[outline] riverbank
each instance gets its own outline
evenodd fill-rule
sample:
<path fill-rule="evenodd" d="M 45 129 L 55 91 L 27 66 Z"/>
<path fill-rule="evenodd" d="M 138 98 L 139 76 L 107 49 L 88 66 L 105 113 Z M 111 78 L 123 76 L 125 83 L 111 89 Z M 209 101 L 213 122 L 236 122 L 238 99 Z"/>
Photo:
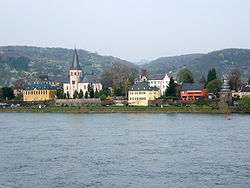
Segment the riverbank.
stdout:
<path fill-rule="evenodd" d="M 34 106 L 30 107 L 16 107 L 0 108 L 0 112 L 31 112 L 52 113 L 56 112 L 73 113 L 215 113 L 213 114 L 220 113 L 224 114 L 231 113 L 244 113 L 236 110 L 237 109 L 232 108 L 226 109 L 228 108 L 214 108 L 207 106 L 184 107 L 166 106 L 168 107 L 155 107 L 151 106 L 143 107 L 142 106 L 138 107 L 116 106 L 107 106 L 109 107 L 101 106 L 89 106 L 85 107 L 75 106 L 68 106 L 64 107 L 58 106 L 53 106 L 38 108 L 37 106 Z"/>

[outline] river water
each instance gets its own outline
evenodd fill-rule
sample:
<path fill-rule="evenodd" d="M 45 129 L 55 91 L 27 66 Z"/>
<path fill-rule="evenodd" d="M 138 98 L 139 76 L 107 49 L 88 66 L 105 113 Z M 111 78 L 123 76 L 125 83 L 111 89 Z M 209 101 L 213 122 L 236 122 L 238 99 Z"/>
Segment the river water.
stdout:
<path fill-rule="evenodd" d="M 231 115 L 232 121 L 227 120 L 228 115 L 194 114 L 82 114 L 59 113 L 0 113 L 0 187 L 23 187 L 27 188 L 40 187 L 250 187 L 250 115 Z"/>

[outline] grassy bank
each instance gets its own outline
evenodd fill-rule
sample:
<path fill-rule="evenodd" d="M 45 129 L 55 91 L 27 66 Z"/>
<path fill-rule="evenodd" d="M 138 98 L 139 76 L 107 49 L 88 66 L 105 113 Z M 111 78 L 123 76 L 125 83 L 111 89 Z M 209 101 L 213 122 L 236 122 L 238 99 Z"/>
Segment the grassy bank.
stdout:
<path fill-rule="evenodd" d="M 138 107 L 116 106 L 107 106 L 109 107 L 101 106 L 94 106 L 82 107 L 74 106 L 70 107 L 70 106 L 65 107 L 55 106 L 51 106 L 47 107 L 39 108 L 37 106 L 34 106 L 30 107 L 26 107 L 0 108 L 0 112 L 43 112 L 47 113 L 52 112 L 60 112 L 81 113 L 172 113 L 176 112 L 191 113 L 227 113 L 236 112 L 236 110 L 232 109 L 226 109 L 212 108 L 208 106 L 183 107 L 169 106 L 161 108 L 162 107 L 155 107 L 151 106 L 145 107 Z"/>

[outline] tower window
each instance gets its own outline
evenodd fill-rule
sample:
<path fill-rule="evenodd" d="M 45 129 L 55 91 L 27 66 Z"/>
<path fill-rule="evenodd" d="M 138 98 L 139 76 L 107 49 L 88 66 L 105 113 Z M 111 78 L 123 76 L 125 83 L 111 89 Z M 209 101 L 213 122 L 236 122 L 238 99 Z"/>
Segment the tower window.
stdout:
<path fill-rule="evenodd" d="M 73 74 L 76 75 L 76 72 Z"/>
<path fill-rule="evenodd" d="M 72 81 L 72 84 L 75 84 L 75 81 Z"/>

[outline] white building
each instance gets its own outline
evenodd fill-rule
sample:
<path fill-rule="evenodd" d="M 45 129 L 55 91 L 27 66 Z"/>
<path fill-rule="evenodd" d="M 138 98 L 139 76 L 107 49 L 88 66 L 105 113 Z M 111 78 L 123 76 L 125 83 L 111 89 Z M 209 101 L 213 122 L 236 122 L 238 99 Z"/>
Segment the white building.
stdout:
<path fill-rule="evenodd" d="M 69 71 L 69 83 L 64 83 L 63 86 L 64 93 L 70 92 L 69 93 L 70 98 L 73 98 L 73 95 L 75 91 L 80 92 L 80 90 L 82 90 L 84 95 L 88 90 L 88 85 L 91 84 L 95 92 L 97 89 L 98 93 L 101 89 L 102 91 L 102 86 L 100 82 L 98 80 L 95 75 L 87 75 L 83 76 L 81 67 L 80 66 L 76 49 L 75 48 L 74 53 L 72 65 Z"/>
<path fill-rule="evenodd" d="M 167 74 L 163 75 L 149 75 L 148 80 L 149 85 L 150 87 L 154 87 L 155 86 L 159 88 L 161 92 L 161 94 L 162 96 L 165 92 L 169 84 L 170 80 L 170 76 Z"/>

